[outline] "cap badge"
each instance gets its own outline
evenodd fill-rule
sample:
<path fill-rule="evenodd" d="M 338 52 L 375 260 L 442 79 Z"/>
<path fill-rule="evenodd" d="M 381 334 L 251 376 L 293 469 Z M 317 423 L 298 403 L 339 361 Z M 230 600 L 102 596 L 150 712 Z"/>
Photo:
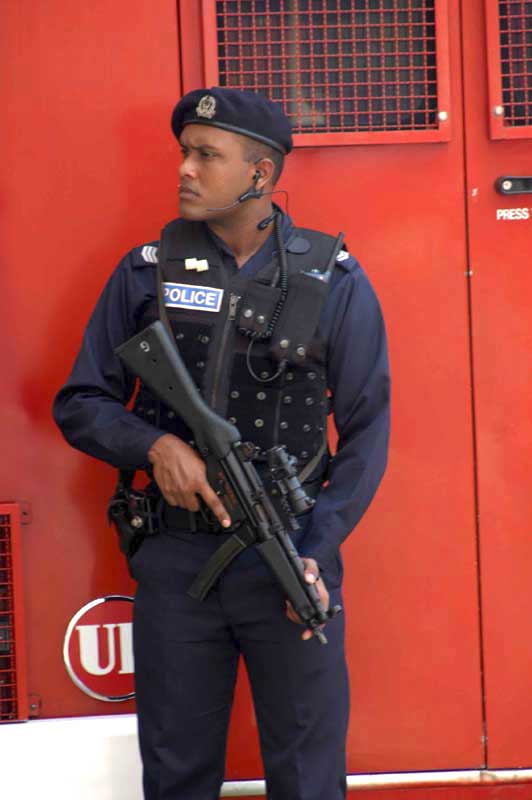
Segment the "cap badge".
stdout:
<path fill-rule="evenodd" d="M 216 109 L 216 99 L 211 95 L 206 95 L 201 98 L 196 108 L 196 116 L 204 118 L 211 119 L 214 117 Z"/>

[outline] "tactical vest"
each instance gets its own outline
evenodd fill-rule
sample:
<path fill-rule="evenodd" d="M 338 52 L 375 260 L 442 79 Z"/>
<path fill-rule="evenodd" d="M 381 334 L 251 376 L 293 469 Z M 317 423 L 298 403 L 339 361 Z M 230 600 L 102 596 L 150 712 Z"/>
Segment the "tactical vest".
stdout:
<path fill-rule="evenodd" d="M 228 269 L 203 223 L 175 219 L 163 230 L 158 256 L 165 293 L 165 305 L 169 322 L 182 358 L 202 395 L 211 407 L 238 427 L 244 441 L 254 442 L 260 457 L 275 444 L 285 445 L 289 453 L 297 458 L 299 469 L 312 460 L 323 449 L 328 409 L 326 366 L 325 362 L 326 342 L 321 339 L 317 330 L 318 318 L 313 319 L 314 333 L 307 347 L 298 346 L 297 335 L 291 347 L 284 353 L 284 329 L 290 320 L 293 334 L 294 323 L 307 321 L 309 313 L 319 317 L 303 292 L 297 290 L 297 276 L 306 270 L 322 271 L 330 256 L 335 241 L 333 237 L 306 229 L 295 229 L 286 245 L 288 268 L 288 296 L 271 341 L 255 341 L 249 351 L 250 337 L 238 331 L 242 328 L 258 331 L 265 330 L 279 297 L 277 282 L 279 266 L 277 257 L 252 277 L 244 275 L 236 268 Z M 135 405 L 134 412 L 149 419 L 156 413 L 158 426 L 171 432 L 180 432 L 172 412 L 165 408 L 157 408 L 147 389 L 141 388 Z M 159 317 L 157 300 L 147 303 L 138 324 L 139 331 Z M 208 262 L 208 270 L 187 269 L 190 258 Z M 287 363 L 279 375 L 279 360 L 282 356 Z M 193 307 L 198 298 L 202 301 L 201 307 Z"/>

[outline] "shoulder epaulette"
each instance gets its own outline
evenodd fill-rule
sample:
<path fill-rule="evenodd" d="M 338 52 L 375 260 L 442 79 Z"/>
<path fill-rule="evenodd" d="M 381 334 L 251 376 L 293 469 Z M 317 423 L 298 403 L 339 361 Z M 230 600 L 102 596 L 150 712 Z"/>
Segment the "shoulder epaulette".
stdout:
<path fill-rule="evenodd" d="M 347 272 L 352 272 L 358 264 L 357 260 L 346 250 L 342 249 L 339 253 L 336 259 L 336 265 L 340 267 Z"/>
<path fill-rule="evenodd" d="M 133 267 L 140 268 L 144 267 L 149 264 L 158 264 L 158 249 L 159 243 L 158 241 L 139 246 L 135 248 L 131 251 L 132 265 Z"/>

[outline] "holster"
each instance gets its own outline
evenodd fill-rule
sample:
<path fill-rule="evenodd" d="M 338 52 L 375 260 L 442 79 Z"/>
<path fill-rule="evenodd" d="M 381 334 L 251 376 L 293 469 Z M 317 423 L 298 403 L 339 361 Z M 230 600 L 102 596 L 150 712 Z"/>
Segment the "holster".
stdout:
<path fill-rule="evenodd" d="M 156 534 L 158 530 L 158 507 L 161 495 L 156 485 L 152 480 L 143 490 L 133 489 L 132 484 L 135 472 L 121 470 L 115 491 L 108 504 L 107 515 L 109 523 L 114 525 L 119 539 L 119 548 L 129 560 L 139 548 L 145 537 Z"/>

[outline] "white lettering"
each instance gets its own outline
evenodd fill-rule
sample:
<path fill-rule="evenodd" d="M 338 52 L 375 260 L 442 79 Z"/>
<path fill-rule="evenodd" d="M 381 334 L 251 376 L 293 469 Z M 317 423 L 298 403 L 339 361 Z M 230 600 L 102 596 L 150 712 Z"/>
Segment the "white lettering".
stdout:
<path fill-rule="evenodd" d="M 76 628 L 79 634 L 80 656 L 81 666 L 90 674 L 100 676 L 107 675 L 115 669 L 116 659 L 114 635 L 115 624 L 107 624 L 103 626 L 107 631 L 107 639 L 108 661 L 107 666 L 100 666 L 100 659 L 98 635 L 98 629 L 102 626 L 98 625 L 80 625 Z"/>
<path fill-rule="evenodd" d="M 504 209 L 496 209 L 496 217 L 497 221 L 507 221 L 526 220 L 530 219 L 530 208 L 508 208 Z"/>
<path fill-rule="evenodd" d="M 79 635 L 80 661 L 83 669 L 91 675 L 100 676 L 108 675 L 116 668 L 116 635 L 114 631 L 118 631 L 118 638 L 120 658 L 120 665 L 119 674 L 134 674 L 134 665 L 132 639 L 132 623 L 128 622 L 99 625 L 80 625 L 76 627 Z M 108 663 L 104 666 L 101 662 L 98 631 L 102 627 L 107 630 L 107 643 Z"/>
<path fill-rule="evenodd" d="M 118 674 L 133 674 L 134 670 L 133 645 L 132 640 L 132 622 L 122 622 L 117 625 L 119 632 L 120 655 L 121 667 Z"/>

